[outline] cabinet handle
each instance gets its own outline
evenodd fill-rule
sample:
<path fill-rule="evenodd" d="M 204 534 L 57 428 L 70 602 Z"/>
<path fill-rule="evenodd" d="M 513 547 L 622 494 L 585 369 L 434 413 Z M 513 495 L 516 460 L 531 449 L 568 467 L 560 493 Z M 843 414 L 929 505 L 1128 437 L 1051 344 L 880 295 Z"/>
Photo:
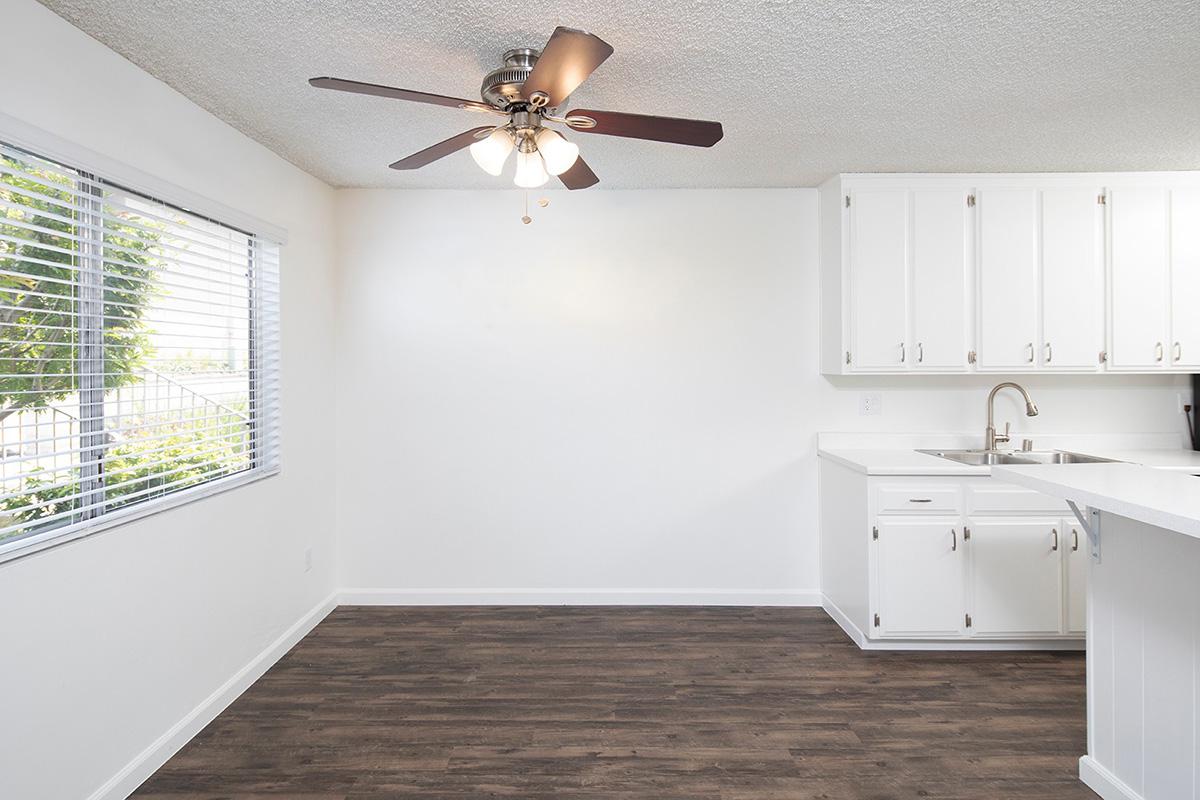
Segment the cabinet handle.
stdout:
<path fill-rule="evenodd" d="M 957 534 L 956 529 L 952 529 L 952 551 L 957 551 Z"/>
<path fill-rule="evenodd" d="M 1059 538 L 1058 534 L 1057 529 L 1052 529 L 1053 539 L 1052 551 L 1057 551 L 1059 548 Z"/>
<path fill-rule="evenodd" d="M 1052 361 L 1052 345 L 1049 341 L 1045 345 L 1046 354 L 1045 355 L 1045 363 L 1050 364 Z"/>
<path fill-rule="evenodd" d="M 1078 551 L 1079 544 L 1078 541 L 1078 533 L 1077 529 L 1072 528 L 1072 540 L 1073 542 L 1072 547 L 1072 551 Z"/>
<path fill-rule="evenodd" d="M 918 343 L 918 363 L 923 363 L 923 343 Z"/>
<path fill-rule="evenodd" d="M 1180 362 L 1182 355 L 1181 346 L 1181 342 L 1176 342 L 1175 341 L 1173 351 L 1174 349 L 1173 358 L 1175 362 Z"/>
<path fill-rule="evenodd" d="M 906 362 L 906 346 L 904 342 L 900 342 L 900 352 L 901 356 L 900 360 L 901 364 Z"/>
<path fill-rule="evenodd" d="M 1026 344 L 1028 351 L 1028 363 L 1033 363 L 1035 359 L 1035 350 L 1033 342 Z"/>
<path fill-rule="evenodd" d="M 1164 357 L 1164 348 L 1162 342 L 1158 342 L 1156 345 L 1156 362 L 1162 362 Z"/>
<path fill-rule="evenodd" d="M 909 503 L 931 503 L 933 499 L 929 498 L 910 498 Z"/>

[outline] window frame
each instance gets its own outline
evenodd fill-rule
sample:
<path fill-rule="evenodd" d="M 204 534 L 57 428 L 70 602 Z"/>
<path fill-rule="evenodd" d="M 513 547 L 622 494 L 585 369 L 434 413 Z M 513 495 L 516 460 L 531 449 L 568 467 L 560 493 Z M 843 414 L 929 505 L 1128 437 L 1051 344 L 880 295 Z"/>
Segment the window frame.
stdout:
<path fill-rule="evenodd" d="M 247 265 L 250 273 L 249 365 L 251 398 L 267 398 L 261 407 L 265 417 L 250 428 L 250 466 L 244 470 L 176 490 L 162 496 L 112 510 L 55 528 L 14 538 L 11 542 L 0 542 L 0 565 L 143 518 L 275 476 L 281 473 L 282 453 L 280 407 L 282 360 L 279 352 L 265 359 L 259 351 L 265 316 L 272 316 L 277 338 L 271 343 L 277 351 L 281 348 L 281 295 L 277 287 L 272 304 L 265 304 L 261 284 L 264 274 L 256 256 L 266 243 L 279 250 L 274 276 L 279 283 L 287 234 L 284 229 L 44 131 L 0 112 L 0 140 L 35 156 L 58 163 L 84 177 L 148 199 L 248 235 Z M 275 438 L 272 444 L 263 445 L 263 436 Z M 258 371 L 264 363 L 269 363 L 268 370 Z M 263 464 L 263 455 L 274 456 Z M 84 252 L 83 258 L 97 258 Z"/>

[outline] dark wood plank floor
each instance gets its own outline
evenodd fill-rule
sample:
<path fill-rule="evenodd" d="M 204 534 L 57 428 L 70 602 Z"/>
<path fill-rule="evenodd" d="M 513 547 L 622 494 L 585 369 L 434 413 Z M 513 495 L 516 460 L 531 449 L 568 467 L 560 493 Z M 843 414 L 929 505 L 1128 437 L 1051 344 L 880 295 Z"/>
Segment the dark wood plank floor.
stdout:
<path fill-rule="evenodd" d="M 941 798 L 992 800 L 1096 798 L 1076 779 L 1077 759 L 1085 750 L 1084 660 L 1081 654 L 1019 653 L 867 653 L 857 650 L 821 610 L 760 608 L 342 608 L 336 611 L 135 793 L 140 800 L 250 799 L 340 800 L 481 798 L 703 800 L 828 800 Z"/>

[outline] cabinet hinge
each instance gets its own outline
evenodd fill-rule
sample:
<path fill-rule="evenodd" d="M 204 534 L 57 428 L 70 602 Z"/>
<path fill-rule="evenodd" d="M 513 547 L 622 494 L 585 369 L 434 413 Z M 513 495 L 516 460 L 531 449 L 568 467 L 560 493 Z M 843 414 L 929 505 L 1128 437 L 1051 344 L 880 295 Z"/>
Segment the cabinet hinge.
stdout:
<path fill-rule="evenodd" d="M 969 540 L 971 535 L 970 529 L 966 527 L 964 527 L 964 536 L 963 534 L 964 541 Z"/>
<path fill-rule="evenodd" d="M 846 351 L 845 356 L 845 362 L 847 365 L 851 364 L 851 355 L 850 351 Z"/>
<path fill-rule="evenodd" d="M 873 540 L 879 540 L 879 530 L 877 526 L 873 526 L 872 531 Z"/>
<path fill-rule="evenodd" d="M 1099 354 L 1099 363 L 1106 363 L 1108 359 L 1108 355 L 1106 351 L 1101 351 Z"/>
<path fill-rule="evenodd" d="M 965 626 L 968 628 L 972 627 L 972 618 L 969 613 L 965 615 Z"/>
<path fill-rule="evenodd" d="M 976 204 L 976 197 L 973 193 L 967 196 L 967 207 L 974 207 Z"/>
<path fill-rule="evenodd" d="M 851 204 L 851 199 L 849 195 L 846 195 L 844 200 L 846 208 L 850 208 Z"/>
<path fill-rule="evenodd" d="M 971 350 L 968 354 L 967 359 L 969 364 L 975 364 L 977 361 L 977 354 L 975 350 Z"/>
<path fill-rule="evenodd" d="M 1106 193 L 1100 193 L 1097 197 L 1097 203 L 1100 205 L 1106 205 Z"/>
<path fill-rule="evenodd" d="M 880 616 L 877 612 L 875 615 L 874 613 L 874 627 L 878 628 L 879 626 L 880 628 Z"/>

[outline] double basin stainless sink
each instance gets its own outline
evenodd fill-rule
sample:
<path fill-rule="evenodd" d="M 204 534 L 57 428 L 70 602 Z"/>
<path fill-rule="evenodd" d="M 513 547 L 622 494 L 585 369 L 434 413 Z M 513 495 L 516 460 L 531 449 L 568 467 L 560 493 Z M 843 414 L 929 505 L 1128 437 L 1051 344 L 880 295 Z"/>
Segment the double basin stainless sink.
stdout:
<path fill-rule="evenodd" d="M 1113 460 L 1089 455 L 1059 450 L 1035 451 L 945 450 L 922 449 L 916 451 L 973 466 L 1099 463 L 1113 462 Z"/>

